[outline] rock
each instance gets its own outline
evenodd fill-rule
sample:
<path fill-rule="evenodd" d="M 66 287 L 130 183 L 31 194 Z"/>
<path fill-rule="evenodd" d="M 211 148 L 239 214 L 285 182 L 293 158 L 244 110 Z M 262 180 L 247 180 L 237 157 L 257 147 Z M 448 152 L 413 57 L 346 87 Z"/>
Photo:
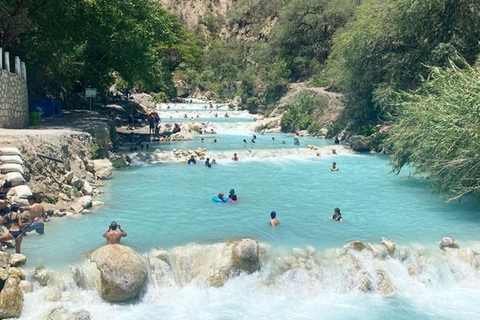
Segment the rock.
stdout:
<path fill-rule="evenodd" d="M 20 279 L 21 280 L 25 280 L 25 276 L 23 272 L 20 268 L 12 267 L 8 269 L 8 275 L 16 277 Z"/>
<path fill-rule="evenodd" d="M 22 254 L 20 254 L 14 253 L 16 254 L 12 254 L 9 258 L 9 265 L 13 267 L 15 267 L 20 266 L 25 264 L 27 260 L 26 256 Z"/>
<path fill-rule="evenodd" d="M 59 307 L 54 309 L 43 319 L 46 320 L 91 320 L 89 311 L 83 310 L 71 313 L 67 311 L 64 307 Z"/>
<path fill-rule="evenodd" d="M 192 135 L 190 133 L 183 130 L 179 132 L 171 135 L 170 138 L 171 141 L 181 141 L 192 140 L 194 139 Z"/>
<path fill-rule="evenodd" d="M 67 202 L 71 200 L 70 199 L 65 193 L 60 192 L 59 191 L 58 196 L 59 199 Z"/>
<path fill-rule="evenodd" d="M 204 95 L 207 98 L 205 99 L 211 100 L 215 97 L 215 93 L 211 91 L 206 91 Z"/>
<path fill-rule="evenodd" d="M 459 247 L 459 243 L 455 239 L 448 237 L 444 237 L 439 243 L 440 250 L 441 249 L 447 248 L 458 249 Z"/>
<path fill-rule="evenodd" d="M 4 252 L 0 252 L 0 267 L 2 268 L 6 268 L 10 266 L 9 261 L 9 257 L 8 253 Z"/>
<path fill-rule="evenodd" d="M 77 155 L 75 155 L 72 160 L 69 161 L 70 170 L 73 171 L 74 175 L 77 177 L 84 178 L 85 176 L 85 170 L 86 168 L 84 163 L 81 158 Z"/>
<path fill-rule="evenodd" d="M 33 277 L 36 280 L 41 284 L 39 285 L 45 286 L 47 285 L 50 277 L 49 274 L 48 270 L 44 267 L 42 266 L 40 266 L 35 269 Z"/>
<path fill-rule="evenodd" d="M 2 268 L 0 268 L 0 280 L 5 281 L 8 279 L 9 275 L 8 271 L 6 269 Z"/>
<path fill-rule="evenodd" d="M 66 215 L 66 213 L 60 210 L 55 210 L 55 212 L 53 214 L 54 217 L 62 217 Z M 82 208 L 83 210 L 83 207 Z"/>
<path fill-rule="evenodd" d="M 30 293 L 33 292 L 34 289 L 32 284 L 29 281 L 25 280 L 21 280 L 19 284 L 20 288 L 21 288 L 22 292 L 26 293 Z"/>
<path fill-rule="evenodd" d="M 362 241 L 352 241 L 352 242 L 344 246 L 345 249 L 350 250 L 361 251 L 365 249 L 370 250 L 368 251 L 373 251 L 373 250 L 370 244 Z"/>
<path fill-rule="evenodd" d="M 306 251 L 309 257 L 313 256 L 316 250 L 313 247 L 309 245 L 306 246 Z"/>
<path fill-rule="evenodd" d="M 64 177 L 66 182 L 69 184 L 71 183 L 74 176 L 74 175 L 73 171 L 70 171 L 66 173 Z"/>
<path fill-rule="evenodd" d="M 306 259 L 308 256 L 308 254 L 303 250 L 299 248 L 295 248 L 291 251 L 293 252 L 293 256 L 297 258 L 301 258 Z"/>
<path fill-rule="evenodd" d="M 101 206 L 104 205 L 104 202 L 100 201 L 92 201 L 92 206 L 95 207 Z"/>
<path fill-rule="evenodd" d="M 97 177 L 98 178 L 102 180 L 105 179 L 109 179 L 111 176 L 113 172 L 113 165 L 111 161 L 107 159 L 99 159 L 97 160 L 92 160 L 93 165 L 94 167 L 94 171 Z"/>
<path fill-rule="evenodd" d="M 81 213 L 84 209 L 83 207 L 80 203 L 76 202 L 72 204 L 71 204 L 70 208 L 76 213 Z"/>
<path fill-rule="evenodd" d="M 359 135 L 356 135 L 349 137 L 346 143 L 352 149 L 357 152 L 369 152 L 371 148 L 371 138 L 369 137 Z"/>
<path fill-rule="evenodd" d="M 136 297 L 143 288 L 147 280 L 147 268 L 145 263 L 137 253 L 130 248 L 117 244 L 113 245 L 107 245 L 96 250 L 92 254 L 90 259 L 96 264 L 101 273 L 101 279 L 100 294 L 105 301 L 112 302 L 117 302 L 126 301 Z"/>
<path fill-rule="evenodd" d="M 176 273 L 175 277 L 180 285 L 186 285 L 190 283 L 204 284 L 208 284 L 215 287 L 221 287 L 231 277 L 243 272 L 251 273 L 260 269 L 260 261 L 265 252 L 265 248 L 254 240 L 246 238 L 227 242 L 223 242 L 210 245 L 204 245 L 192 244 L 185 246 L 176 248 L 170 258 L 172 269 L 183 271 Z"/>
<path fill-rule="evenodd" d="M 83 214 L 89 214 L 92 212 L 89 210 L 85 209 L 80 213 Z"/>
<path fill-rule="evenodd" d="M 62 292 L 60 286 L 55 284 L 56 285 L 49 285 L 43 296 L 46 301 L 56 302 L 61 300 L 62 296 Z"/>
<path fill-rule="evenodd" d="M 381 240 L 382 245 L 387 249 L 389 254 L 393 254 L 395 252 L 396 244 L 395 242 L 389 239 L 383 237 Z"/>
<path fill-rule="evenodd" d="M 94 164 L 90 161 L 88 161 L 86 165 L 86 170 L 93 173 L 94 171 Z"/>
<path fill-rule="evenodd" d="M 23 293 L 19 285 L 19 282 L 13 277 L 9 277 L 6 281 L 4 286 L 0 294 L 0 319 L 8 318 L 13 317 L 18 317 L 21 315 L 21 311 L 23 307 L 23 302 L 24 300 Z"/>
<path fill-rule="evenodd" d="M 242 100 L 240 96 L 235 96 L 231 102 L 231 105 L 235 108 L 237 108 L 241 106 L 242 104 Z"/>
<path fill-rule="evenodd" d="M 79 191 L 82 187 L 84 182 L 85 181 L 81 179 L 75 176 L 74 176 L 72 180 L 71 181 L 71 185 L 78 189 Z"/>
<path fill-rule="evenodd" d="M 390 295 L 394 293 L 396 291 L 388 278 L 383 272 L 379 272 L 380 279 L 381 279 L 378 287 L 378 291 L 383 295 Z"/>
<path fill-rule="evenodd" d="M 78 199 L 77 202 L 78 203 L 85 209 L 92 207 L 92 197 L 90 196 L 83 196 Z"/>
<path fill-rule="evenodd" d="M 93 191 L 93 188 L 88 181 L 84 181 L 83 185 L 81 189 L 81 190 L 83 194 L 88 196 L 92 195 Z"/>

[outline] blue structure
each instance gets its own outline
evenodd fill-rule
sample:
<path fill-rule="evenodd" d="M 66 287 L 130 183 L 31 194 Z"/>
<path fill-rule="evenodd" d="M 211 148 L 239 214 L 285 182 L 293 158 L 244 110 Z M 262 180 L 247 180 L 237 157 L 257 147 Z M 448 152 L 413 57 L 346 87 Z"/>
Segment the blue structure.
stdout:
<path fill-rule="evenodd" d="M 43 97 L 36 100 L 31 104 L 29 110 L 32 111 L 38 111 L 41 113 L 41 117 L 43 117 L 63 116 L 62 107 L 53 99 L 47 97 Z"/>

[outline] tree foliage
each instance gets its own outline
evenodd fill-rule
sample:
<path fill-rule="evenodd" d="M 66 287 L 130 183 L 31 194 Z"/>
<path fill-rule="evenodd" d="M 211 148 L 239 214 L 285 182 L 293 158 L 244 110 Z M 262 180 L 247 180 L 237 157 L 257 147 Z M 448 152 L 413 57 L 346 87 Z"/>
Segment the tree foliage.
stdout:
<path fill-rule="evenodd" d="M 314 115 L 317 112 L 323 112 L 327 105 L 328 101 L 323 97 L 314 95 L 307 91 L 299 91 L 292 99 L 287 106 L 287 111 L 282 115 L 281 122 L 281 128 L 282 132 L 293 132 L 299 130 L 309 130 L 309 132 L 316 133 L 315 131 L 318 131 L 318 126 L 315 122 Z"/>
<path fill-rule="evenodd" d="M 355 13 L 354 17 L 343 31 L 336 34 L 333 39 L 333 45 L 329 63 L 331 75 L 336 81 L 336 85 L 347 95 L 349 117 L 359 125 L 369 121 L 378 121 L 377 117 L 383 115 L 389 100 L 396 91 L 416 88 L 429 71 L 424 65 L 445 66 L 449 59 L 456 59 L 458 52 L 471 64 L 479 53 L 480 3 L 476 0 L 434 0 L 430 1 L 414 0 L 365 0 Z"/>
<path fill-rule="evenodd" d="M 456 199 L 469 194 L 480 196 L 480 137 L 480 85 L 478 81 L 480 77 L 480 65 L 473 67 L 468 67 L 462 70 L 454 65 L 445 70 L 434 68 L 431 74 L 431 81 L 424 82 L 418 90 L 401 94 L 396 105 L 398 112 L 384 148 L 392 150 L 391 161 L 394 169 L 399 172 L 403 166 L 408 165 L 416 169 L 421 176 L 431 180 L 435 191 L 446 194 L 449 200 Z"/>

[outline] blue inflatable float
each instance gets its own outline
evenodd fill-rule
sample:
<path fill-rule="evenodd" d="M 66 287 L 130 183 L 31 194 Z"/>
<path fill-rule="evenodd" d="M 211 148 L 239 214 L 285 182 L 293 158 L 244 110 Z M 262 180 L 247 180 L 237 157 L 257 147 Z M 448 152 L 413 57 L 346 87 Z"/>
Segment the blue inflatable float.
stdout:
<path fill-rule="evenodd" d="M 226 197 L 223 198 L 223 200 L 221 199 L 217 196 L 213 196 L 212 199 L 213 202 L 220 203 L 224 203 L 228 202 L 228 198 Z"/>

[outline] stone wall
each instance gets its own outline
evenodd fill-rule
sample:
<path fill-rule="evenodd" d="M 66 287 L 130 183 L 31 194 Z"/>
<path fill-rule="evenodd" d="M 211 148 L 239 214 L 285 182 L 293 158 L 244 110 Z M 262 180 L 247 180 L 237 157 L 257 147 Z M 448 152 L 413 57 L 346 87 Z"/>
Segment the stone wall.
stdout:
<path fill-rule="evenodd" d="M 26 127 L 29 123 L 28 96 L 26 80 L 19 74 L 12 73 L 5 70 L 0 70 L 1 73 L 0 78 L 0 128 L 13 128 L 17 129 Z"/>

